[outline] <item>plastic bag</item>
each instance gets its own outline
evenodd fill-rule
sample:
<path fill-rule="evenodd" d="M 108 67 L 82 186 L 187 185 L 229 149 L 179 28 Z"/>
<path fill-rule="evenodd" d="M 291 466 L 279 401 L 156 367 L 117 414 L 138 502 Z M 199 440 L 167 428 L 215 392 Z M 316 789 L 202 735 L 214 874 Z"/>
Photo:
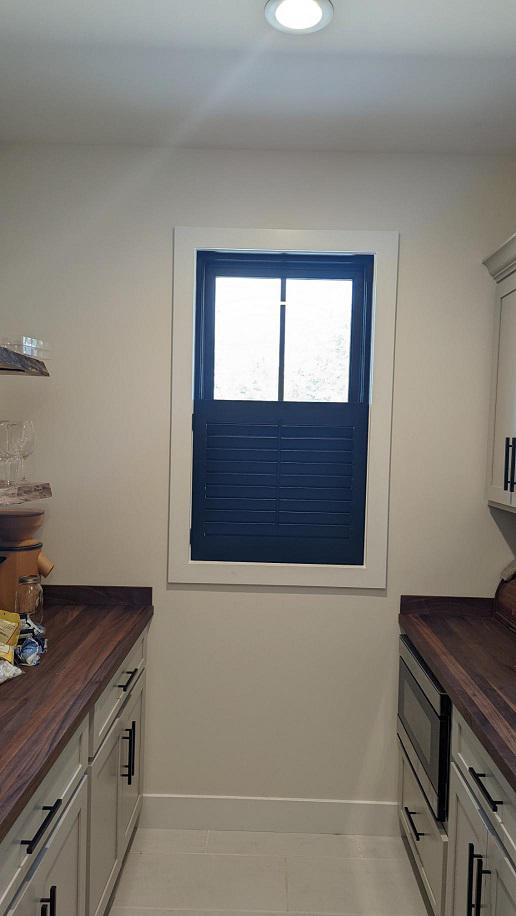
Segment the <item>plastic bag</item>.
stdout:
<path fill-rule="evenodd" d="M 0 660 L 0 684 L 6 681 L 16 677 L 23 673 L 19 667 L 15 666 L 4 660 Z"/>

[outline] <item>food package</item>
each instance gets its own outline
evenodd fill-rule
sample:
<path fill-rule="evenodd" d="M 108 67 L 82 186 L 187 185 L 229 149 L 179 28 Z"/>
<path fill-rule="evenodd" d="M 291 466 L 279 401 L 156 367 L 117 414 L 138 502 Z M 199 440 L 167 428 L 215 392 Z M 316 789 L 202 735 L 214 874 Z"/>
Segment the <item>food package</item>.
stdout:
<path fill-rule="evenodd" d="M 14 649 L 18 642 L 20 631 L 20 615 L 14 612 L 4 610 L 0 610 L 0 662 L 4 660 L 12 665 L 14 657 Z"/>
<path fill-rule="evenodd" d="M 16 677 L 23 673 L 20 668 L 11 664 L 5 660 L 0 660 L 0 684 L 6 681 Z"/>
<path fill-rule="evenodd" d="M 31 667 L 36 666 L 40 663 L 40 659 L 43 652 L 42 648 L 36 640 L 28 636 L 16 649 L 15 652 L 15 657 L 18 664 Z"/>

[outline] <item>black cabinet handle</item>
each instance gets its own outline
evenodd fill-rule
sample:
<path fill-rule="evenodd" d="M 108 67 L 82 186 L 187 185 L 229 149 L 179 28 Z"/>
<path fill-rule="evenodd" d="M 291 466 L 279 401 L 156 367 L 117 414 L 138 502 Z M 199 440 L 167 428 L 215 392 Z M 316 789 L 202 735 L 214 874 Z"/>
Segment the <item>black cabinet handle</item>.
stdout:
<path fill-rule="evenodd" d="M 27 847 L 27 854 L 32 854 L 49 826 L 55 817 L 62 804 L 62 799 L 57 799 L 55 803 L 51 806 L 42 806 L 42 810 L 49 812 L 34 836 L 31 840 L 24 840 L 20 841 L 20 844 Z"/>
<path fill-rule="evenodd" d="M 43 898 L 39 901 L 44 905 L 41 911 L 41 916 L 46 916 L 47 912 L 47 903 L 50 907 L 50 912 L 49 916 L 57 916 L 57 887 L 53 885 L 50 889 L 49 898 Z"/>
<path fill-rule="evenodd" d="M 136 723 L 133 719 L 131 726 L 131 741 L 130 745 L 131 751 L 131 772 L 133 779 L 136 771 Z"/>
<path fill-rule="evenodd" d="M 476 890 L 475 897 L 475 916 L 481 916 L 482 898 L 482 880 L 484 875 L 490 875 L 491 871 L 483 868 L 483 857 L 479 855 L 477 858 Z"/>
<path fill-rule="evenodd" d="M 494 800 L 481 780 L 488 775 L 484 773 L 477 773 L 471 765 L 468 770 L 478 788 L 492 811 L 497 812 L 499 805 L 503 805 L 503 800 Z"/>
<path fill-rule="evenodd" d="M 509 458 L 511 447 L 511 441 L 509 437 L 505 437 L 504 477 L 504 492 L 509 490 L 510 477 L 509 479 Z"/>
<path fill-rule="evenodd" d="M 511 447 L 511 464 L 510 475 L 509 488 L 511 493 L 515 492 L 516 482 L 515 478 L 516 466 L 516 438 L 513 437 Z"/>
<path fill-rule="evenodd" d="M 128 755 L 128 762 L 124 766 L 128 772 L 120 774 L 127 779 L 129 787 L 132 785 L 132 779 L 134 775 L 133 768 L 133 748 L 134 736 L 133 727 L 125 729 L 126 734 L 122 735 L 122 739 L 129 742 Z"/>
<path fill-rule="evenodd" d="M 119 688 L 122 689 L 124 693 L 128 691 L 132 682 L 139 670 L 138 668 L 133 669 L 133 670 L 124 672 L 130 676 L 125 684 L 121 684 L 115 685 Z"/>
<path fill-rule="evenodd" d="M 472 916 L 473 912 L 473 889 L 474 867 L 474 861 L 476 857 L 473 843 L 468 843 L 468 858 L 467 881 L 467 897 L 466 916 Z"/>
<path fill-rule="evenodd" d="M 427 834 L 418 831 L 414 821 L 413 816 L 417 814 L 417 812 L 411 811 L 405 805 L 404 810 L 415 840 L 417 842 L 419 842 L 420 838 Z"/>

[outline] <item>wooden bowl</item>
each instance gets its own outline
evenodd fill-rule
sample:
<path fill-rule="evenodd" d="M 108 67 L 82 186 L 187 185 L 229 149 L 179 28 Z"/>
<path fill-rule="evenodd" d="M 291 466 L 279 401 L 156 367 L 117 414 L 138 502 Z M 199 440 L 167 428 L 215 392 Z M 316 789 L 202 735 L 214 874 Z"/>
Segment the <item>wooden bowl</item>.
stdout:
<path fill-rule="evenodd" d="M 10 544 L 29 539 L 31 539 L 41 526 L 44 520 L 44 510 L 22 509 L 5 509 L 0 511 L 0 543 L 6 543 Z"/>

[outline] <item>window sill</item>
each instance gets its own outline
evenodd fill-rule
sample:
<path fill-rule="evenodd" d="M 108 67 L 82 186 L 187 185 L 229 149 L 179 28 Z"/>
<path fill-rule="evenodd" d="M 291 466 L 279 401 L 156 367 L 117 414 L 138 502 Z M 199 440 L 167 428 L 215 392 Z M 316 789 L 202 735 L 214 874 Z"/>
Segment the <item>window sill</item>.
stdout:
<path fill-rule="evenodd" d="M 171 583 L 184 584 L 241 585 L 299 587 L 360 588 L 383 589 L 386 585 L 386 563 L 381 564 L 377 569 L 359 566 L 306 565 L 300 564 L 234 563 L 195 561 L 190 560 L 183 564 L 177 563 L 172 559 L 169 579 Z"/>

